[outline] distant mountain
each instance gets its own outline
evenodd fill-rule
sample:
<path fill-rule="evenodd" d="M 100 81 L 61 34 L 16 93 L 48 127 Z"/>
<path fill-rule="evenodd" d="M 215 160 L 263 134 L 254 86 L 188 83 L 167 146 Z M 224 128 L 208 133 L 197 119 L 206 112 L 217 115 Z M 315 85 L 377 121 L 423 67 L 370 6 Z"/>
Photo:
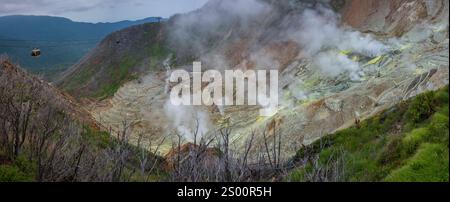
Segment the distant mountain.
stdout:
<path fill-rule="evenodd" d="M 0 54 L 6 54 L 10 56 L 13 61 L 19 63 L 23 67 L 35 73 L 41 73 L 47 76 L 51 76 L 58 72 L 62 71 L 75 63 L 107 35 L 115 31 L 131 26 L 140 24 L 158 22 L 162 18 L 152 17 L 135 21 L 123 21 L 112 23 L 95 23 L 75 22 L 69 19 L 60 17 L 40 16 L 26 16 L 17 15 L 13 16 L 8 16 L 0 17 Z M 39 58 L 34 58 L 29 55 L 32 48 L 41 48 L 42 54 Z"/>

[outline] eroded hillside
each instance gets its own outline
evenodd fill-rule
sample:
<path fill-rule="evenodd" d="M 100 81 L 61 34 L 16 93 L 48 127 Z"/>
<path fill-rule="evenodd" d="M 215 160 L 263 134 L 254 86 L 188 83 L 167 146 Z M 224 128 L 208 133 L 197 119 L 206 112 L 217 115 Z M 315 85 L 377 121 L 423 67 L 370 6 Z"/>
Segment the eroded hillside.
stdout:
<path fill-rule="evenodd" d="M 228 126 L 233 126 L 232 139 L 235 150 L 242 150 L 252 131 L 264 132 L 271 138 L 277 133 L 282 133 L 283 157 L 289 157 L 299 149 L 330 133 L 350 126 L 359 121 L 372 116 L 400 102 L 425 91 L 438 89 L 448 83 L 448 1 L 403 0 L 385 1 L 306 1 L 235 0 L 225 1 L 212 0 L 202 8 L 194 12 L 175 16 L 163 25 L 152 24 L 135 27 L 118 32 L 110 36 L 73 68 L 61 82 L 63 86 L 75 95 L 105 98 L 114 94 L 106 100 L 91 103 L 89 109 L 92 114 L 105 128 L 119 131 L 124 120 L 133 123 L 133 138 L 135 142 L 143 136 L 149 140 L 159 140 L 167 136 L 163 151 L 168 152 L 177 133 L 186 141 L 194 141 L 194 133 L 198 127 L 202 137 L 213 136 L 216 130 Z M 280 111 L 271 117 L 258 117 L 259 106 L 205 107 L 173 107 L 168 104 L 168 86 L 166 79 L 174 69 L 190 69 L 192 60 L 201 60 L 205 69 L 280 69 Z M 267 143 L 267 139 L 260 135 L 255 138 L 258 145 Z"/>

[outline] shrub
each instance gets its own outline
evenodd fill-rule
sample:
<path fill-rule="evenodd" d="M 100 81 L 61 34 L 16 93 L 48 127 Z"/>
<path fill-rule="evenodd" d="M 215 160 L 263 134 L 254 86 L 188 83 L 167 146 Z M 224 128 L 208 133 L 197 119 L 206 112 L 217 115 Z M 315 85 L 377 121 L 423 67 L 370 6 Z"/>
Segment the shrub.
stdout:
<path fill-rule="evenodd" d="M 29 159 L 24 156 L 20 156 L 15 160 L 14 164 L 20 171 L 26 174 L 31 178 L 35 176 L 36 169 L 36 165 L 35 162 L 29 161 Z"/>
<path fill-rule="evenodd" d="M 432 135 L 429 139 L 429 141 L 434 142 L 443 143 L 447 143 L 447 147 L 448 146 L 449 138 L 448 127 L 449 129 L 449 117 L 440 113 L 436 113 L 431 119 L 429 126 L 430 131 Z"/>
<path fill-rule="evenodd" d="M 17 166 L 9 165 L 0 165 L 0 182 L 24 182 L 33 181 L 33 178 L 32 178 L 28 175 L 22 172 Z"/>
<path fill-rule="evenodd" d="M 306 180 L 304 179 L 305 173 L 305 169 L 303 168 L 299 168 L 297 169 L 296 169 L 290 172 L 290 174 L 288 176 L 286 181 L 293 182 L 303 182 Z"/>
<path fill-rule="evenodd" d="M 382 165 L 385 165 L 397 160 L 401 158 L 401 149 L 402 141 L 401 137 L 393 137 L 387 144 L 387 145 L 382 148 L 380 153 L 378 157 L 377 158 L 377 162 Z"/>
<path fill-rule="evenodd" d="M 434 93 L 435 92 L 431 91 L 420 95 L 415 98 L 409 106 L 408 111 L 407 109 L 406 116 L 409 121 L 410 119 L 410 124 L 415 124 L 420 122 L 426 119 L 430 116 L 435 112 L 434 107 Z"/>
<path fill-rule="evenodd" d="M 447 85 L 446 87 L 435 93 L 434 98 L 438 104 L 448 104 L 449 100 L 448 87 Z"/>

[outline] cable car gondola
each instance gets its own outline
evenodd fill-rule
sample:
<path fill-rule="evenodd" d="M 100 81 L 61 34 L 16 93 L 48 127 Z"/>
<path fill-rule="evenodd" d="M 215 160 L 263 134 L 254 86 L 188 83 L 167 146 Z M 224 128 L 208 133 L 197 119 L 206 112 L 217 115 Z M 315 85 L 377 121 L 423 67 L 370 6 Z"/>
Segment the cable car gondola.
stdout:
<path fill-rule="evenodd" d="M 41 50 L 38 48 L 34 48 L 31 52 L 31 56 L 34 57 L 39 57 L 41 54 Z"/>

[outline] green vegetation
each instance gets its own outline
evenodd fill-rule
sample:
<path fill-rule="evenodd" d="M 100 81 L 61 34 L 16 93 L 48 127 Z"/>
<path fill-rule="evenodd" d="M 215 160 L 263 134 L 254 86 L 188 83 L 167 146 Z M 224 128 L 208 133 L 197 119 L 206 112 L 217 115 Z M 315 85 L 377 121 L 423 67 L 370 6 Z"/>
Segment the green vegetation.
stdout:
<path fill-rule="evenodd" d="M 120 87 L 124 81 L 136 79 L 136 75 L 132 74 L 132 69 L 139 63 L 136 59 L 130 56 L 125 56 L 121 61 L 119 65 L 114 68 L 108 68 L 107 78 L 110 81 L 102 84 L 98 90 L 92 93 L 92 97 L 103 99 L 112 96 Z M 97 70 L 93 67 L 87 67 L 89 68 L 84 68 L 73 76 L 63 88 L 69 91 L 72 91 L 79 88 L 84 85 L 85 85 L 90 81 Z"/>
<path fill-rule="evenodd" d="M 86 69 L 81 69 L 81 71 L 74 75 L 74 77 L 68 81 L 68 84 L 64 87 L 65 89 L 70 91 L 75 89 L 83 84 L 87 83 L 92 77 L 91 77 L 94 72 L 94 68 L 84 68 Z"/>
<path fill-rule="evenodd" d="M 83 64 L 61 84 L 62 88 L 73 94 L 83 97 L 87 97 L 99 99 L 104 99 L 113 96 L 122 85 L 128 81 L 137 79 L 139 75 L 144 74 L 149 71 L 164 70 L 162 63 L 171 53 L 164 39 L 160 38 L 159 34 L 161 29 L 161 25 L 157 23 L 151 23 L 139 28 L 142 29 L 142 33 L 133 36 L 133 40 L 123 45 L 120 50 L 104 51 L 94 52 L 90 58 Z M 129 49 L 131 47 L 134 49 Z"/>
<path fill-rule="evenodd" d="M 105 99 L 106 98 L 114 95 L 124 82 L 137 79 L 138 78 L 137 74 L 133 71 L 139 63 L 139 60 L 135 58 L 130 55 L 123 58 L 118 68 L 109 69 L 109 73 L 112 81 L 108 84 L 101 86 L 101 88 L 98 92 L 94 94 L 94 97 L 101 99 Z M 152 71 L 156 70 L 162 66 L 162 61 L 166 59 L 170 52 L 164 45 L 159 42 L 155 42 L 155 43 L 148 47 L 146 51 L 149 56 L 150 54 L 149 61 L 150 61 L 149 66 L 149 70 Z"/>
<path fill-rule="evenodd" d="M 128 81 L 137 79 L 137 75 L 132 73 L 132 69 L 135 68 L 139 61 L 130 56 L 126 56 L 122 61 L 118 68 L 114 68 L 110 74 L 112 79 L 112 83 L 108 85 L 103 86 L 100 91 L 95 97 L 102 99 L 112 96 L 120 88 L 124 81 Z M 148 51 L 150 56 L 150 60 L 149 69 L 152 70 L 158 69 L 159 66 L 161 66 L 161 61 L 165 59 L 169 53 L 169 51 L 165 47 L 158 43 L 156 43 L 150 47 Z"/>
<path fill-rule="evenodd" d="M 91 143 L 97 147 L 103 149 L 107 149 L 105 148 L 111 147 L 113 139 L 112 139 L 110 134 L 106 132 L 91 128 L 91 127 L 84 126 L 83 129 L 84 127 L 83 133 L 81 134 L 84 139 L 88 142 Z"/>
<path fill-rule="evenodd" d="M 428 181 L 449 182 L 449 152 L 448 148 L 449 138 L 448 95 L 448 86 L 436 92 L 428 92 L 420 95 L 408 101 L 401 103 L 379 115 L 364 121 L 360 125 L 340 131 L 335 134 L 325 137 L 311 145 L 300 150 L 294 158 L 294 162 L 306 161 L 307 163 L 291 171 L 287 177 L 288 181 L 332 181 L 338 179 L 342 181 L 391 181 L 423 182 Z"/>
<path fill-rule="evenodd" d="M 110 69 L 109 68 L 110 83 L 104 85 L 100 88 L 99 92 L 96 93 L 94 97 L 96 97 L 100 99 L 104 99 L 113 95 L 120 88 L 124 81 L 136 79 L 131 73 L 131 70 L 138 64 L 137 60 L 130 56 L 125 56 L 122 60 L 118 67 Z"/>
<path fill-rule="evenodd" d="M 149 56 L 150 54 L 150 63 L 149 68 L 151 71 L 159 69 L 163 65 L 161 64 L 172 52 L 162 43 L 164 42 L 157 42 L 148 47 L 146 51 Z"/>
<path fill-rule="evenodd" d="M 384 181 L 399 182 L 448 182 L 449 176 L 449 153 L 448 149 L 445 145 L 439 144 L 434 144 L 424 143 L 419 149 L 415 155 L 409 160 L 408 160 L 404 166 L 398 169 L 393 171 Z"/>
<path fill-rule="evenodd" d="M 35 163 L 31 162 L 27 159 L 22 156 L 19 156 L 13 163 L 9 164 L 0 164 L 0 182 L 27 182 L 34 181 L 35 173 Z"/>

